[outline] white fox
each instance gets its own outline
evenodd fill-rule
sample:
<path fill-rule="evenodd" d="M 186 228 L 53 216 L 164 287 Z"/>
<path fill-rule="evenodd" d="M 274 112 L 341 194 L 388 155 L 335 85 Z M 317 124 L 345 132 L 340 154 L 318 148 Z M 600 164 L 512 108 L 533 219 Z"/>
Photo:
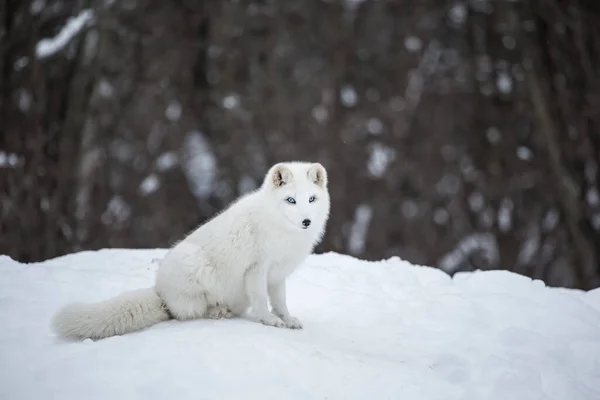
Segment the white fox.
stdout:
<path fill-rule="evenodd" d="M 64 338 L 81 339 L 99 339 L 140 330 L 172 318 L 183 320 L 202 318 L 228 318 L 244 314 L 251 308 L 248 318 L 266 325 L 296 329 L 302 328 L 301 322 L 289 313 L 286 303 L 286 278 L 301 264 L 323 237 L 330 212 L 327 171 L 320 163 L 286 162 L 276 164 L 270 168 L 260 188 L 237 199 L 226 209 L 196 229 L 171 249 L 160 263 L 154 287 L 127 292 L 99 303 L 67 305 L 54 316 L 51 327 Z M 268 298 L 271 302 L 272 312 L 268 308 Z"/>

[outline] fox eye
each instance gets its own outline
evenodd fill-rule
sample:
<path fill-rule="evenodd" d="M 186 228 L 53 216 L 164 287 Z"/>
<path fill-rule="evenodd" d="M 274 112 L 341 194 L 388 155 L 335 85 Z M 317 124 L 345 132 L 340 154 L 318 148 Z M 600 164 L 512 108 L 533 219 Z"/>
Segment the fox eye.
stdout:
<path fill-rule="evenodd" d="M 315 196 L 311 196 L 309 199 L 310 204 L 311 203 L 315 201 L 316 199 L 316 197 Z"/>
<path fill-rule="evenodd" d="M 288 197 L 284 200 L 291 204 L 296 204 L 296 200 L 292 197 Z"/>

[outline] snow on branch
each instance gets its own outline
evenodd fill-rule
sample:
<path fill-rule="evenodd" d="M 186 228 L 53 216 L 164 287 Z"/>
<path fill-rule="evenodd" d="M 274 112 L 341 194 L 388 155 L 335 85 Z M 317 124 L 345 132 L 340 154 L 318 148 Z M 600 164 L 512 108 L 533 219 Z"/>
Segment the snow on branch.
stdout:
<path fill-rule="evenodd" d="M 43 39 L 38 42 L 36 48 L 36 56 L 41 59 L 53 55 L 61 50 L 92 20 L 94 15 L 92 10 L 86 9 L 79 13 L 76 17 L 71 17 L 57 35 L 52 38 Z"/>
<path fill-rule="evenodd" d="M 467 258 L 474 254 L 479 252 L 489 264 L 494 265 L 498 263 L 500 258 L 498 245 L 495 236 L 490 233 L 475 233 L 464 238 L 460 241 L 455 249 L 445 255 L 439 262 L 439 267 L 446 272 L 450 274 L 457 272 L 461 264 L 465 262 Z"/>

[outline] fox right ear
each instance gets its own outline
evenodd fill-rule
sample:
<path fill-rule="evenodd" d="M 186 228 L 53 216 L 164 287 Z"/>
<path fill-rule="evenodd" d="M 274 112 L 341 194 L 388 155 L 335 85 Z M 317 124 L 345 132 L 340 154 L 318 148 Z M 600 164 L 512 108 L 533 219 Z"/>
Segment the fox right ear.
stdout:
<path fill-rule="evenodd" d="M 292 174 L 290 170 L 286 166 L 282 164 L 276 164 L 272 169 L 270 176 L 270 180 L 272 185 L 277 188 L 277 187 L 281 187 L 290 182 L 292 178 Z"/>

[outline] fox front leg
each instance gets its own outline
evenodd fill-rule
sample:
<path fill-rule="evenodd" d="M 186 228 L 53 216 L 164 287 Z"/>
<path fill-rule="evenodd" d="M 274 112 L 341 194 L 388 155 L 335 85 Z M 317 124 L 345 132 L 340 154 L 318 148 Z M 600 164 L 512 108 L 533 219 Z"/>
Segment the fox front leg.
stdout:
<path fill-rule="evenodd" d="M 290 315 L 286 302 L 286 284 L 285 279 L 277 283 L 268 285 L 268 291 L 273 309 L 273 313 L 283 320 L 283 321 L 288 328 L 295 329 L 302 329 L 302 323 L 296 318 Z"/>
<path fill-rule="evenodd" d="M 285 327 L 286 325 L 280 318 L 270 313 L 268 308 L 267 285 L 267 267 L 257 264 L 249 268 L 245 275 L 245 286 L 251 309 L 251 318 L 256 321 L 266 325 L 278 327 Z"/>

